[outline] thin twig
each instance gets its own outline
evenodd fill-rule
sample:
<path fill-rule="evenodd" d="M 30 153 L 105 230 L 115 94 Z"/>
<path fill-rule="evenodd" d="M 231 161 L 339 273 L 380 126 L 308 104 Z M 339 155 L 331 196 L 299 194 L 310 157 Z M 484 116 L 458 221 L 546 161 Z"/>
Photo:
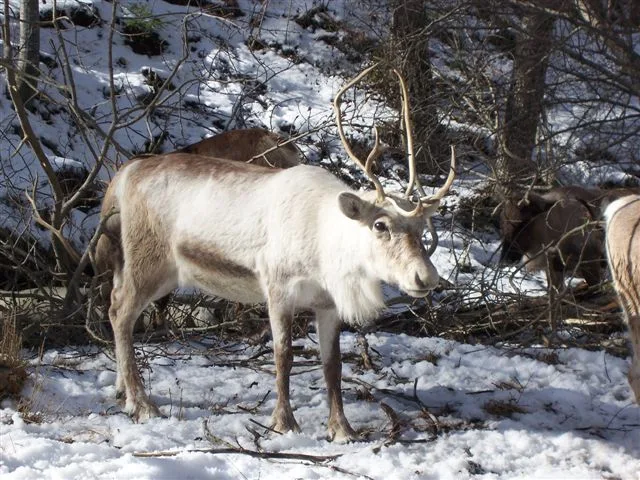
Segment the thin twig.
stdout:
<path fill-rule="evenodd" d="M 34 221 L 46 229 L 58 240 L 72 260 L 76 264 L 80 261 L 80 257 L 76 250 L 71 245 L 67 239 L 63 235 L 60 229 L 56 228 L 42 218 L 38 210 L 34 199 L 30 196 L 28 192 L 24 193 L 32 207 Z"/>

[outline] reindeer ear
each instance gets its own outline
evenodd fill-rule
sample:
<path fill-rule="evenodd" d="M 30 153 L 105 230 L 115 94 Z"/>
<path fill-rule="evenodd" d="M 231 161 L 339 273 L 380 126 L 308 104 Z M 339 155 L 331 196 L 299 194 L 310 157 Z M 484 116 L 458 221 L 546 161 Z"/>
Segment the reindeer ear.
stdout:
<path fill-rule="evenodd" d="M 360 220 L 364 217 L 366 209 L 366 202 L 356 195 L 350 192 L 341 192 L 338 196 L 338 201 L 340 209 L 344 215 L 353 220 Z"/>

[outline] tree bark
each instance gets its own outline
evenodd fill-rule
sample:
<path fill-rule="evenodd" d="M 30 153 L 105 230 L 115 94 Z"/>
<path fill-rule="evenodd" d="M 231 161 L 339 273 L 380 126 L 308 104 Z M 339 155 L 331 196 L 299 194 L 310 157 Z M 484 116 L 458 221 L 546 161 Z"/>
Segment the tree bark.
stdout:
<path fill-rule="evenodd" d="M 440 161 L 448 161 L 448 146 L 442 140 L 442 128 L 438 122 L 436 105 L 433 101 L 435 95 L 428 35 L 424 30 L 428 23 L 424 0 L 394 0 L 392 35 L 388 57 L 407 80 L 416 147 L 416 162 L 422 171 L 428 173 L 439 173 Z"/>
<path fill-rule="evenodd" d="M 38 87 L 37 82 L 37 78 L 39 74 L 39 54 L 40 46 L 39 13 L 38 0 L 21 0 L 20 5 L 20 24 L 18 66 L 18 92 L 24 104 L 28 105 L 29 101 L 35 97 Z"/>
<path fill-rule="evenodd" d="M 536 134 L 543 107 L 543 103 L 548 56 L 552 47 L 553 17 L 543 12 L 527 13 L 522 22 L 522 29 L 516 41 L 510 90 L 507 99 L 504 116 L 504 124 L 496 171 L 499 184 L 508 190 L 516 183 L 530 180 L 536 169 L 531 156 L 536 143 Z"/>

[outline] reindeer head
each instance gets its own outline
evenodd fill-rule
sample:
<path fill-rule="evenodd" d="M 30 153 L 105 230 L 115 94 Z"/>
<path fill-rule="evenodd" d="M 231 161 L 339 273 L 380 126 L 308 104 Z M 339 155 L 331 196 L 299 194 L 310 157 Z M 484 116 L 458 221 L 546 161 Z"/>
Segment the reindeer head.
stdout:
<path fill-rule="evenodd" d="M 514 264 L 519 262 L 534 240 L 527 235 L 523 235 L 523 230 L 525 230 L 537 216 L 546 211 L 554 204 L 554 201 L 547 200 L 542 196 L 532 192 L 527 192 L 522 198 L 514 196 L 505 200 L 500 213 L 500 226 L 502 241 L 502 246 L 500 259 L 500 263 L 507 264 Z"/>
<path fill-rule="evenodd" d="M 397 286 L 414 297 L 421 297 L 437 286 L 439 279 L 438 273 L 429 258 L 437 246 L 437 236 L 430 219 L 436 212 L 441 199 L 446 195 L 455 177 L 455 150 L 451 148 L 451 167 L 447 180 L 441 189 L 433 196 L 425 196 L 417 179 L 406 83 L 398 71 L 393 70 L 400 82 L 402 97 L 403 122 L 406 131 L 409 171 L 409 183 L 403 196 L 390 195 L 386 194 L 380 182 L 372 172 L 372 164 L 381 153 L 377 128 L 374 127 L 375 144 L 364 163 L 355 155 L 350 147 L 343 130 L 340 106 L 341 96 L 378 65 L 376 64 L 362 72 L 340 89 L 334 100 L 334 108 L 338 132 L 347 154 L 365 173 L 375 186 L 375 192 L 354 193 L 350 192 L 341 192 L 338 197 L 340 209 L 345 216 L 362 224 L 363 228 L 362 247 L 368 250 L 367 254 L 372 260 L 368 266 L 379 279 Z M 423 247 L 422 236 L 425 228 L 429 228 L 432 235 L 433 242 L 428 251 Z M 416 200 L 411 198 L 417 184 L 422 195 L 418 194 Z"/>

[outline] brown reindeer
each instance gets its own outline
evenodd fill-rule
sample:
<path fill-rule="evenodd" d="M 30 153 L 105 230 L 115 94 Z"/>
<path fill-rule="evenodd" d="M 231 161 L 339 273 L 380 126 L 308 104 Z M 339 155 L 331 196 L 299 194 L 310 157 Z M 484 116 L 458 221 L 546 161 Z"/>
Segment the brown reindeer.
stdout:
<path fill-rule="evenodd" d="M 584 278 L 590 286 L 600 283 L 604 266 L 603 249 L 603 234 L 596 226 L 600 193 L 578 187 L 562 187 L 541 195 L 530 191 L 525 198 L 510 198 L 504 202 L 500 218 L 501 235 L 502 239 L 500 262 L 504 264 L 522 262 L 529 271 L 546 271 L 549 286 L 557 290 L 562 288 L 565 276 L 575 274 Z"/>
<path fill-rule="evenodd" d="M 604 234 L 598 222 L 607 206 L 616 199 L 632 193 L 640 193 L 640 188 L 616 188 L 612 189 L 586 188 L 574 185 L 553 188 L 544 194 L 529 192 L 521 196 L 514 196 L 504 201 L 500 217 L 500 231 L 502 239 L 500 263 L 506 264 L 522 262 L 529 271 L 546 271 L 549 286 L 559 291 L 562 287 L 566 276 L 575 275 L 583 277 L 588 285 L 596 285 L 601 282 L 603 273 L 605 269 Z"/>
<path fill-rule="evenodd" d="M 455 177 L 455 156 L 452 148 L 451 171 L 444 185 L 433 196 L 412 198 L 416 175 L 413 149 L 409 149 L 410 184 L 403 196 L 388 195 L 370 169 L 380 150 L 377 133 L 374 147 L 365 162 L 355 157 L 342 131 L 340 97 L 371 70 L 372 66 L 347 83 L 337 94 L 334 103 L 338 131 L 349 157 L 361 167 L 377 189 L 373 192 L 353 192 L 324 168 L 301 165 L 282 170 L 186 153 L 162 155 L 129 161 L 113 179 L 105 196 L 102 212 L 105 231 L 98 243 L 96 257 L 110 259 L 114 279 L 109 314 L 114 333 L 117 371 L 116 384 L 117 396 L 124 401 L 124 409 L 138 421 L 161 414 L 146 393 L 136 364 L 132 335 L 135 320 L 149 303 L 179 286 L 197 287 L 210 294 L 243 303 L 267 303 L 273 340 L 276 374 L 277 400 L 272 419 L 275 431 L 299 431 L 289 399 L 289 378 L 293 360 L 291 327 L 294 313 L 300 309 L 314 310 L 330 409 L 328 424 L 329 437 L 340 441 L 359 438 L 344 415 L 341 388 L 341 362 L 339 340 L 341 320 L 355 325 L 371 321 L 384 306 L 383 282 L 395 285 L 414 297 L 423 297 L 438 284 L 439 276 L 421 241 L 428 218 L 435 214 L 441 198 L 447 193 Z M 411 136 L 407 88 L 397 71 L 402 87 L 407 138 Z"/>
<path fill-rule="evenodd" d="M 636 402 L 640 405 L 640 195 L 634 195 L 621 198 L 611 203 L 605 211 L 606 227 L 606 248 L 609 266 L 615 288 L 625 313 L 625 318 L 629 329 L 632 347 L 632 363 L 628 375 L 629 382 L 635 396 Z"/>
<path fill-rule="evenodd" d="M 279 168 L 289 168 L 300 164 L 301 153 L 294 143 L 285 139 L 274 133 L 260 128 L 233 130 L 221 133 L 177 150 L 171 153 L 187 153 L 239 161 L 244 161 L 258 165 Z"/>

